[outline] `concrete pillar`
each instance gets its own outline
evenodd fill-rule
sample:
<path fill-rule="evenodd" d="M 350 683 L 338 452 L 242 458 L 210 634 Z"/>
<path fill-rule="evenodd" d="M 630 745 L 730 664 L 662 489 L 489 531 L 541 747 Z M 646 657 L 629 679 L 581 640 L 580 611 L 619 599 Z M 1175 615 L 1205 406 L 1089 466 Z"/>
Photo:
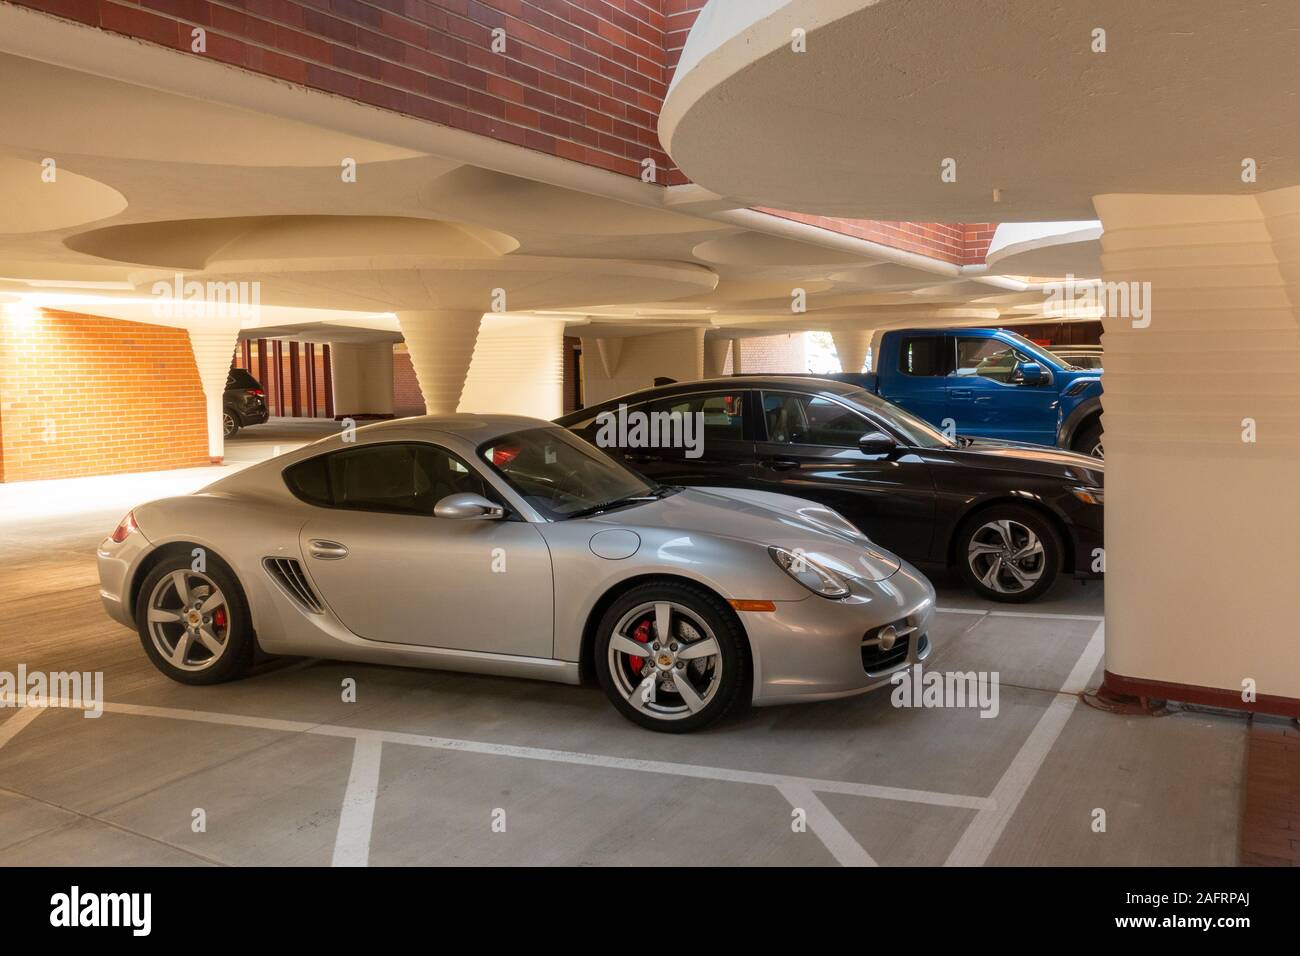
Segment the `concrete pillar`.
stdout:
<path fill-rule="evenodd" d="M 393 416 L 393 345 L 387 341 L 369 343 L 331 343 L 330 354 L 334 412 L 336 418 L 384 418 Z"/>
<path fill-rule="evenodd" d="M 841 366 L 841 371 L 847 373 L 855 373 L 863 371 L 873 336 L 873 330 L 848 329 L 832 331 L 832 338 Z"/>
<path fill-rule="evenodd" d="M 706 336 L 704 342 L 704 378 L 710 378 L 719 377 L 725 374 L 727 360 L 732 348 L 732 340 L 727 338 Z"/>
<path fill-rule="evenodd" d="M 612 378 L 617 374 L 620 362 L 623 342 L 623 338 L 614 338 L 604 337 L 595 340 L 596 350 L 606 377 Z"/>
<path fill-rule="evenodd" d="M 475 344 L 483 317 L 480 311 L 398 311 L 397 316 L 425 402 L 427 413 L 431 415 L 455 413 L 459 404 L 473 356 Z"/>
<path fill-rule="evenodd" d="M 1094 200 L 1105 229 L 1103 244 L 1105 374 L 1103 399 L 1106 458 L 1106 689 L 1300 715 L 1300 651 L 1290 627 L 1298 608 L 1294 578 L 1296 541 L 1300 539 L 1300 216 L 1300 187 L 1254 196 L 1110 195 Z M 1253 707 L 1241 694 L 1251 681 L 1261 700 Z"/>
<path fill-rule="evenodd" d="M 733 375 L 739 375 L 746 371 L 744 360 L 744 339 L 737 338 L 732 341 L 731 349 L 732 367 L 732 371 Z"/>
<path fill-rule="evenodd" d="M 681 382 L 697 381 L 704 376 L 704 329 L 695 328 L 625 337 L 621 338 L 620 355 L 614 375 L 606 373 L 603 361 L 593 359 L 599 352 L 599 339 L 583 338 L 583 355 L 584 398 L 589 406 L 619 395 L 650 387 L 657 377 L 666 377 Z"/>
<path fill-rule="evenodd" d="M 464 388 L 458 407 L 461 412 L 518 414 L 549 420 L 563 415 L 564 353 L 564 322 L 558 319 L 488 315 L 483 318 Z"/>
<path fill-rule="evenodd" d="M 224 456 L 223 397 L 235 350 L 238 344 L 239 326 L 235 324 L 205 325 L 187 330 L 206 405 L 209 457 L 213 463 L 222 463 Z"/>

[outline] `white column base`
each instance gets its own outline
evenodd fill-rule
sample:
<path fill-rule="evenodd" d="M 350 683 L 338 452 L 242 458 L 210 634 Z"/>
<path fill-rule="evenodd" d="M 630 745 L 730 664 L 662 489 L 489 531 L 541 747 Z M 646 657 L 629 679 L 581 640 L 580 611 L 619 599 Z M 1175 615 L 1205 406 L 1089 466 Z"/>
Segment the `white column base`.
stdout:
<path fill-rule="evenodd" d="M 235 350 L 238 343 L 239 325 L 205 325 L 187 330 L 205 400 L 210 462 L 221 463 L 224 459 L 223 397 Z"/>
<path fill-rule="evenodd" d="M 466 380 L 483 316 L 480 311 L 404 311 L 397 314 L 426 406 L 429 415 L 454 413 L 458 407 Z"/>
<path fill-rule="evenodd" d="M 483 317 L 458 409 L 462 412 L 486 414 L 515 414 L 550 420 L 563 415 L 564 345 L 564 321 L 556 319 L 488 315 Z"/>
<path fill-rule="evenodd" d="M 841 372 L 854 373 L 862 372 L 871 346 L 874 333 L 872 330 L 841 330 L 830 333 L 841 365 Z"/>

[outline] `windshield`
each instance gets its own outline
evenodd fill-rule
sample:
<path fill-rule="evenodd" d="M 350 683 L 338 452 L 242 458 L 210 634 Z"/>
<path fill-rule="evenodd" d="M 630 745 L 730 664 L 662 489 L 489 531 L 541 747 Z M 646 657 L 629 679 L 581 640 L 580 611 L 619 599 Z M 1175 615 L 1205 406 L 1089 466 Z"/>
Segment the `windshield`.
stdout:
<path fill-rule="evenodd" d="M 838 397 L 858 405 L 882 419 L 903 436 L 904 440 L 913 447 L 928 448 L 953 448 L 957 445 L 931 424 L 898 406 L 865 389 L 858 389 Z"/>
<path fill-rule="evenodd" d="M 660 497 L 663 489 L 617 463 L 595 448 L 561 428 L 535 428 L 512 433 L 492 440 L 479 448 L 479 454 L 516 492 L 541 514 L 554 520 L 591 515 L 615 506 Z"/>
<path fill-rule="evenodd" d="M 1045 361 L 1050 365 L 1054 364 L 1060 367 L 1066 367 L 1069 363 L 1062 360 L 1049 350 L 1037 344 L 1020 334 L 1004 329 L 1003 333 L 1014 339 L 1017 344 L 1034 359 L 1041 362 Z"/>

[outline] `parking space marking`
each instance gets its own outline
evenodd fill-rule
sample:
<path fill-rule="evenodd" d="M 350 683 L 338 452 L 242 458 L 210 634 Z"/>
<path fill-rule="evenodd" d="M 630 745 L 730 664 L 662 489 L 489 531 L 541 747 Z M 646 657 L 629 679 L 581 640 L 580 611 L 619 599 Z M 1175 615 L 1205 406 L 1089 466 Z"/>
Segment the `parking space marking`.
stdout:
<path fill-rule="evenodd" d="M 24 728 L 33 721 L 43 712 L 43 708 L 23 706 L 0 724 L 0 748 L 2 748 Z M 7 699 L 10 695 L 5 695 Z"/>
<path fill-rule="evenodd" d="M 802 784 L 791 781 L 781 784 L 777 788 L 794 809 L 801 809 L 806 813 L 808 825 L 832 855 L 842 866 L 865 867 L 878 866 L 877 863 L 838 820 L 812 790 Z"/>
<path fill-rule="evenodd" d="M 954 607 L 935 607 L 936 613 L 969 615 L 974 616 L 1069 620 L 1100 622 L 1104 620 L 1104 615 L 1074 614 L 1051 612 L 1017 611 Z"/>
<path fill-rule="evenodd" d="M 332 862 L 335 867 L 368 867 L 373 820 L 378 791 L 380 767 L 382 755 L 382 740 L 373 734 L 356 737 L 348 783 L 342 804 Z"/>
<path fill-rule="evenodd" d="M 1104 623 L 1100 623 L 1063 684 L 996 785 L 991 796 L 994 805 L 977 813 L 951 852 L 945 866 L 981 866 L 986 862 L 1079 702 L 1078 693 L 1085 689 L 1088 681 L 1104 654 Z"/>

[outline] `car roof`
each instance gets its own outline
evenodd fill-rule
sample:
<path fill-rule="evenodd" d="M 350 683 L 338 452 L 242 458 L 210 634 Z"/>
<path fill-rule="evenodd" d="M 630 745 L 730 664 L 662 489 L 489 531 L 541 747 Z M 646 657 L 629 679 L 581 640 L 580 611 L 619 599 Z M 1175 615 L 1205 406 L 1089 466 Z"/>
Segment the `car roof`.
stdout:
<path fill-rule="evenodd" d="M 743 374 L 696 380 L 646 388 L 624 394 L 567 414 L 557 421 L 578 417 L 595 409 L 611 405 L 652 397 L 696 392 L 716 388 L 791 388 L 832 393 L 841 395 L 860 390 L 860 385 L 812 375 L 796 374 Z"/>

